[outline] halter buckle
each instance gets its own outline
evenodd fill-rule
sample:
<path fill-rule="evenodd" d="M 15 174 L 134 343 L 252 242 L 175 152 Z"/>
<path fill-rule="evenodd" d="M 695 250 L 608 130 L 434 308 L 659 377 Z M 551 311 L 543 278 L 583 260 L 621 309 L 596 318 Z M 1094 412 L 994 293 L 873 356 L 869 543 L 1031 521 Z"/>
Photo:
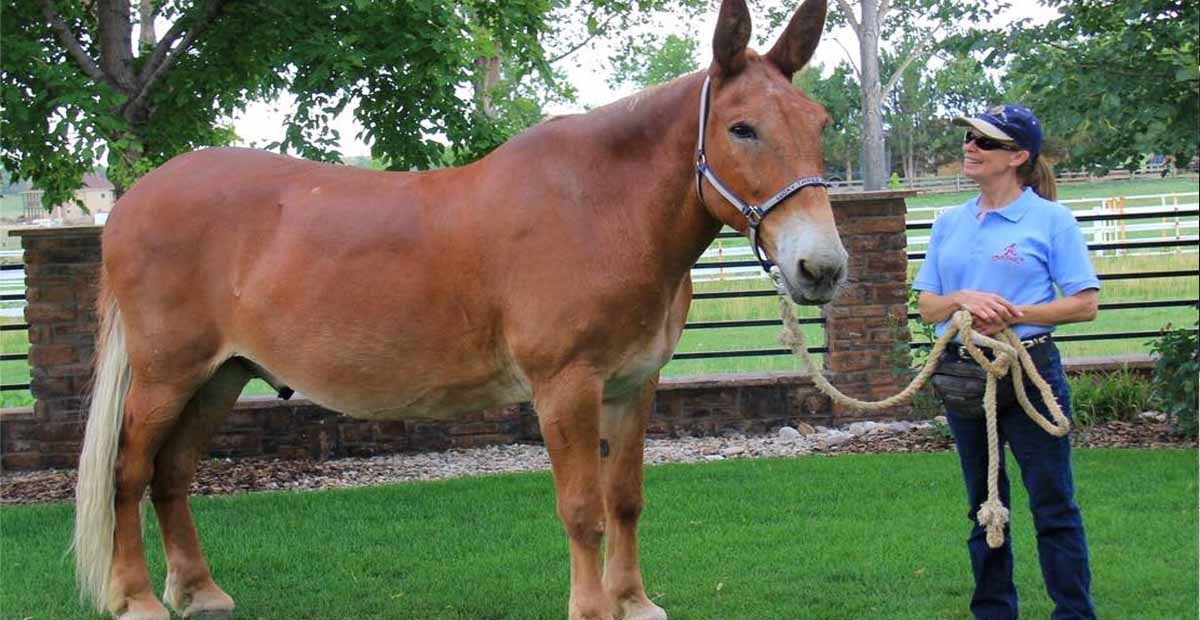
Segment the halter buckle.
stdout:
<path fill-rule="evenodd" d="M 742 212 L 752 228 L 757 228 L 765 215 L 758 207 L 751 205 L 747 205 L 745 209 Z"/>

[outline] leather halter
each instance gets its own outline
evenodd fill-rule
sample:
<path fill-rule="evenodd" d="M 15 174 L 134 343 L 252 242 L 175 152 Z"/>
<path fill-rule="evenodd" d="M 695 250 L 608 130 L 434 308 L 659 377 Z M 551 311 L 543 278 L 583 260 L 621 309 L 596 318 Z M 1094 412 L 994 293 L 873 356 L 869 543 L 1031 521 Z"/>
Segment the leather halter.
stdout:
<path fill-rule="evenodd" d="M 707 162 L 705 151 L 705 139 L 711 84 L 711 77 L 706 77 L 701 93 L 699 113 L 699 132 L 696 161 L 696 174 L 697 194 L 703 204 L 702 184 L 705 179 L 728 201 L 740 210 L 749 223 L 749 235 L 755 255 L 764 271 L 769 273 L 773 263 L 762 255 L 759 242 L 758 228 L 762 220 L 777 206 L 785 200 L 805 187 L 814 186 L 827 187 L 831 186 L 820 176 L 806 176 L 798 179 L 781 190 L 760 205 L 751 205 L 740 198 L 718 178 Z"/>

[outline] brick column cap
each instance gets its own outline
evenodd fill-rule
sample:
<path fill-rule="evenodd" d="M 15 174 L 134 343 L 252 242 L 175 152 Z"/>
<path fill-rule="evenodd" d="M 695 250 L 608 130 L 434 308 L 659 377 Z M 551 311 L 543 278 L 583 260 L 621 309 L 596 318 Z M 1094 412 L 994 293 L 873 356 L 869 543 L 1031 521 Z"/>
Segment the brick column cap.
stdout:
<path fill-rule="evenodd" d="M 39 227 L 17 228 L 9 230 L 7 234 L 14 237 L 52 237 L 75 236 L 84 236 L 95 237 L 104 227 L 100 225 L 81 225 L 77 226 Z"/>
<path fill-rule="evenodd" d="M 873 201 L 901 199 L 914 196 L 920 193 L 918 190 L 883 190 L 879 191 L 845 192 L 829 192 L 830 201 L 834 203 L 841 202 L 852 202 Z"/>

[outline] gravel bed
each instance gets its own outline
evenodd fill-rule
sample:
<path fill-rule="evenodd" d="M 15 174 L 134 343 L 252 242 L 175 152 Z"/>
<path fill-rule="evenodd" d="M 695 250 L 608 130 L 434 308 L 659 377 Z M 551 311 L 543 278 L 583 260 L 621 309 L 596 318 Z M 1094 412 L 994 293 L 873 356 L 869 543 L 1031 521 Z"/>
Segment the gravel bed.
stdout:
<path fill-rule="evenodd" d="M 502 473 L 549 470 L 550 462 L 543 446 L 516 444 L 450 451 L 317 461 L 257 458 L 204 460 L 200 465 L 192 493 L 204 495 L 267 491 L 319 490 Z M 943 424 L 926 422 L 862 422 L 839 428 L 812 427 L 804 424 L 763 435 L 732 434 L 718 437 L 692 437 L 646 440 L 645 463 L 650 466 L 671 463 L 693 463 L 733 459 L 892 452 L 927 452 L 953 450 L 953 444 Z M 1161 416 L 1148 411 L 1133 422 L 1109 422 L 1073 433 L 1073 444 L 1082 447 L 1117 447 L 1128 448 L 1195 447 L 1195 441 L 1173 437 Z M 21 504 L 68 501 L 74 496 L 75 470 L 51 470 L 47 471 L 0 473 L 0 504 Z"/>

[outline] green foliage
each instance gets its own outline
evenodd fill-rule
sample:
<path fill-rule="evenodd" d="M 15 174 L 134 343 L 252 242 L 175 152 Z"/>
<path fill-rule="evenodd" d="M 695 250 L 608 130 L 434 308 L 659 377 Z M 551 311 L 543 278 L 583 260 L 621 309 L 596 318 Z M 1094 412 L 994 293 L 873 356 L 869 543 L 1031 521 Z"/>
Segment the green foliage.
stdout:
<path fill-rule="evenodd" d="M 1197 129 L 1200 125 L 1200 59 L 1200 3 L 1163 0 L 1043 0 L 1060 11 L 1061 17 L 1037 28 L 1018 21 L 1005 33 L 995 33 L 987 44 L 993 51 L 993 63 L 1005 68 L 1013 97 L 1034 109 L 1043 120 L 1048 134 L 1069 137 L 1069 152 L 1072 164 L 1109 168 L 1138 166 L 1144 153 L 1173 154 L 1181 166 L 1197 152 Z"/>
<path fill-rule="evenodd" d="M 0 136 L 0 165 L 13 174 L 13 180 L 37 179 L 47 205 L 71 201 L 83 175 L 94 169 L 102 144 L 101 134 L 118 129 L 123 124 L 106 111 L 120 105 L 125 99 L 107 85 L 94 83 L 81 72 L 64 49 L 58 46 L 53 33 L 43 20 L 16 16 L 41 16 L 40 4 L 33 0 L 4 0 L 0 25 L 0 104 L 5 116 Z M 64 17 L 79 22 L 95 22 L 76 2 L 64 11 Z M 62 153 L 75 153 L 70 157 L 63 157 Z"/>
<path fill-rule="evenodd" d="M 1129 370 L 1125 369 L 1114 372 L 1076 375 L 1068 378 L 1071 394 L 1071 406 L 1075 422 L 1080 426 L 1085 427 L 1109 421 L 1129 421 L 1135 419 L 1138 414 L 1150 408 L 1152 403 L 1152 384 Z"/>
<path fill-rule="evenodd" d="M 682 37 L 672 34 L 659 42 L 659 37 L 652 34 L 643 36 L 637 43 L 624 48 L 610 59 L 614 66 L 614 73 L 608 84 L 615 87 L 624 84 L 630 84 L 641 88 L 645 88 L 670 81 L 680 76 L 696 71 L 699 67 L 697 59 L 698 40 L 692 35 Z"/>
<path fill-rule="evenodd" d="M 861 149 L 861 94 L 853 69 L 849 64 L 842 62 L 826 77 L 821 77 L 825 69 L 819 64 L 812 65 L 796 73 L 792 82 L 810 97 L 824 106 L 831 119 L 823 134 L 823 150 L 828 170 L 836 171 L 830 176 L 839 175 L 844 180 L 852 180 L 854 176 L 854 167 L 859 158 Z"/>
<path fill-rule="evenodd" d="M 1151 350 L 1159 356 L 1155 366 L 1153 380 L 1155 400 L 1170 421 L 1174 432 L 1195 438 L 1198 433 L 1198 423 L 1197 410 L 1200 405 L 1200 393 L 1197 388 L 1200 376 L 1200 321 L 1191 329 L 1166 329 L 1159 338 L 1150 343 Z"/>
<path fill-rule="evenodd" d="M 675 5 L 664 0 L 512 0 L 507 2 L 411 0 L 368 2 L 265 0 L 253 3 L 170 0 L 155 3 L 158 14 L 173 25 L 162 39 L 164 62 L 148 47 L 127 58 L 118 53 L 132 26 L 128 7 L 106 1 L 62 0 L 53 3 L 61 29 L 53 28 L 38 0 L 5 0 L 0 22 L 2 99 L 6 123 L 0 135 L 0 164 L 20 179 L 31 179 L 44 190 L 47 206 L 69 199 L 84 174 L 106 160 L 110 178 L 121 192 L 140 176 L 180 152 L 233 142 L 237 136 L 223 123 L 251 102 L 290 92 L 297 99 L 280 142 L 268 146 L 316 160 L 337 160 L 337 133 L 329 128 L 332 119 L 352 104 L 374 158 L 397 170 L 443 165 L 448 143 L 455 163 L 476 158 L 541 117 L 541 101 L 572 96 L 546 58 L 546 48 L 562 59 L 578 49 L 572 26 L 588 22 L 587 40 L 647 20 L 650 15 Z M 501 59 L 503 80 L 488 93 L 495 109 L 479 114 L 480 99 L 461 96 L 485 81 L 481 74 L 488 58 Z M 173 43 L 180 54 L 167 54 Z"/>

